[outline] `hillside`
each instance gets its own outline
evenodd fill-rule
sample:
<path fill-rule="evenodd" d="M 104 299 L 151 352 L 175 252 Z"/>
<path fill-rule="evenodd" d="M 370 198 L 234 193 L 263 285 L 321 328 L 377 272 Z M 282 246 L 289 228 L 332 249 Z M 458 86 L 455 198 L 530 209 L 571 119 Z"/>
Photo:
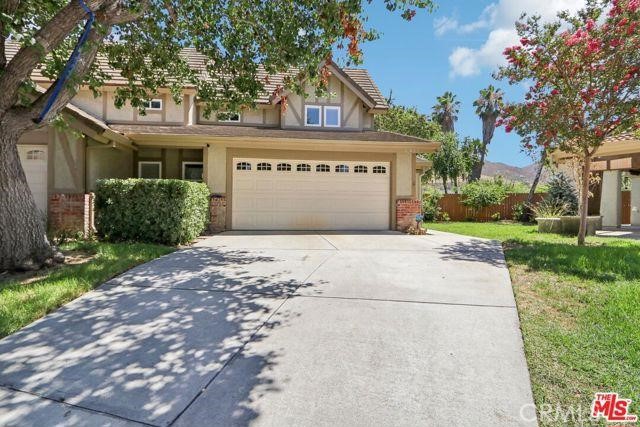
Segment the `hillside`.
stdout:
<path fill-rule="evenodd" d="M 524 167 L 520 167 L 509 165 L 503 163 L 486 161 L 482 171 L 482 176 L 488 178 L 494 177 L 499 175 L 508 180 L 523 182 L 530 184 L 533 180 L 537 171 L 538 165 L 535 163 Z M 548 171 L 544 170 L 543 171 L 540 183 L 546 182 L 549 176 Z"/>

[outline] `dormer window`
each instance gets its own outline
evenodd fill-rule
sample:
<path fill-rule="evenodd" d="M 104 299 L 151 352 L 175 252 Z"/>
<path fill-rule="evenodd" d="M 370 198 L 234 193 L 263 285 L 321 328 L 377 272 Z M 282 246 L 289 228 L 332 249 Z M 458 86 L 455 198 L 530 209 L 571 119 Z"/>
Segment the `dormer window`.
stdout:
<path fill-rule="evenodd" d="M 143 107 L 147 110 L 152 110 L 150 111 L 158 110 L 162 110 L 163 107 L 163 103 L 162 99 L 152 99 L 147 101 L 143 102 Z"/>
<path fill-rule="evenodd" d="M 340 107 L 336 106 L 324 106 L 324 127 L 340 127 Z"/>
<path fill-rule="evenodd" d="M 313 126 L 317 127 L 321 126 L 321 107 L 317 106 L 307 105 L 305 108 L 305 126 Z"/>
<path fill-rule="evenodd" d="M 241 119 L 240 113 L 236 112 L 218 112 L 216 116 L 217 120 L 220 122 L 238 123 L 242 120 Z"/>

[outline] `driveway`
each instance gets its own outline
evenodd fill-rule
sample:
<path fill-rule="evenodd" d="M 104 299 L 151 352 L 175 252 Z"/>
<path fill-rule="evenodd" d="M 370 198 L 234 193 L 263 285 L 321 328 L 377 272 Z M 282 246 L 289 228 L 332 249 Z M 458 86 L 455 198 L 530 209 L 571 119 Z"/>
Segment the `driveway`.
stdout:
<path fill-rule="evenodd" d="M 520 416 L 531 417 L 532 396 L 511 285 L 500 246 L 495 242 L 436 232 L 426 236 L 409 236 L 397 233 L 248 233 L 230 232 L 205 239 L 193 247 L 162 257 L 127 272 L 0 342 L 0 425 L 216 426 L 239 425 L 282 426 L 458 425 L 536 425 Z"/>

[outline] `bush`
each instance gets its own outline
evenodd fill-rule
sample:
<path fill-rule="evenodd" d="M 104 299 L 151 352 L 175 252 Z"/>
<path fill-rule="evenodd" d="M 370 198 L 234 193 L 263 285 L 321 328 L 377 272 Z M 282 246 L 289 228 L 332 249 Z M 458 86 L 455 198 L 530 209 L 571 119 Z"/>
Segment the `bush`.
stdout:
<path fill-rule="evenodd" d="M 462 189 L 462 203 L 477 211 L 485 207 L 502 203 L 508 195 L 509 190 L 509 186 L 505 184 L 502 179 L 494 179 L 492 180 L 480 180 L 466 184 Z"/>
<path fill-rule="evenodd" d="M 558 204 L 557 202 L 547 199 L 535 205 L 532 209 L 535 218 L 555 218 L 569 214 L 568 213 L 568 204 Z"/>
<path fill-rule="evenodd" d="M 437 221 L 441 214 L 441 209 L 439 206 L 439 201 L 442 197 L 442 193 L 438 189 L 434 188 L 430 188 L 425 191 L 423 195 L 422 201 L 423 221 Z"/>
<path fill-rule="evenodd" d="M 530 218 L 530 210 L 525 203 L 518 203 L 513 206 L 512 211 L 512 217 L 514 221 L 523 222 L 528 222 Z"/>
<path fill-rule="evenodd" d="M 107 179 L 97 181 L 95 204 L 96 208 L 95 222 L 98 233 L 107 239 L 115 241 L 127 240 L 175 245 L 191 242 L 204 230 L 209 220 L 209 191 L 206 184 L 179 180 L 121 179 Z"/>
<path fill-rule="evenodd" d="M 577 192 L 573 184 L 565 174 L 561 173 L 554 174 L 548 183 L 548 201 L 553 204 L 559 207 L 564 207 L 566 211 L 565 215 L 576 215 L 578 212 L 578 199 Z"/>

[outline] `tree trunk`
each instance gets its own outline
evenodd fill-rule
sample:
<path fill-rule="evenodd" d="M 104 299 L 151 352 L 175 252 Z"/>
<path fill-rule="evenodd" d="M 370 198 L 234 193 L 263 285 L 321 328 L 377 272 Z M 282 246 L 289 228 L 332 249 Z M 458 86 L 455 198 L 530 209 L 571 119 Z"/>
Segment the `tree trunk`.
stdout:
<path fill-rule="evenodd" d="M 529 206 L 532 204 L 534 195 L 541 176 L 541 174 L 545 164 L 547 155 L 547 151 L 543 149 L 540 158 L 538 168 L 530 189 L 527 199 L 527 205 Z"/>
<path fill-rule="evenodd" d="M 36 206 L 35 201 L 27 183 L 26 177 L 19 158 L 17 146 L 18 132 L 13 132 L 7 124 L 3 122 L 0 127 L 0 270 L 27 269 L 38 269 L 54 256 L 55 252 L 47 239 L 45 221 Z"/>
<path fill-rule="evenodd" d="M 445 194 L 448 194 L 447 185 L 447 181 L 446 176 L 442 176 L 442 179 L 444 191 Z"/>
<path fill-rule="evenodd" d="M 497 117 L 490 117 L 482 118 L 483 123 L 482 124 L 483 127 L 482 132 L 482 145 L 480 153 L 480 158 L 473 166 L 469 181 L 470 182 L 476 181 L 480 179 L 484 163 L 488 145 L 489 145 L 494 134 L 495 128 L 495 124 Z"/>
<path fill-rule="evenodd" d="M 585 241 L 587 222 L 589 191 L 589 184 L 591 155 L 585 155 L 582 173 L 582 178 L 580 200 L 580 218 L 578 238 L 578 245 L 584 245 Z"/>

